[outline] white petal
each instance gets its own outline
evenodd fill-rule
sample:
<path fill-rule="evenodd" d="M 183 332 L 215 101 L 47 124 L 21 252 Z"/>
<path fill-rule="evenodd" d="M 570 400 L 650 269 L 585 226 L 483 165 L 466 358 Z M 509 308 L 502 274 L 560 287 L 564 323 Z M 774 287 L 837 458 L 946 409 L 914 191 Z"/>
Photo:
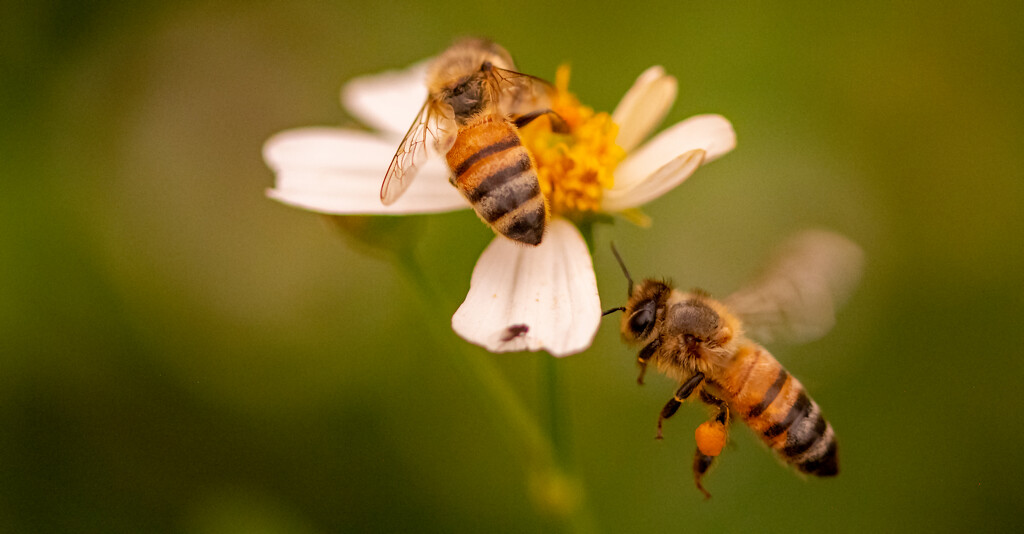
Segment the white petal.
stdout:
<path fill-rule="evenodd" d="M 634 84 L 623 97 L 611 116 L 620 129 L 615 143 L 628 152 L 634 148 L 662 121 L 674 102 L 677 92 L 677 82 L 675 77 L 666 74 L 662 66 L 653 66 L 640 75 Z"/>
<path fill-rule="evenodd" d="M 582 236 L 572 224 L 562 219 L 555 219 L 550 224 L 541 244 L 535 247 L 527 247 L 498 236 L 482 254 L 474 269 L 468 295 L 451 320 L 453 328 L 460 336 L 493 352 L 529 351 L 546 350 L 554 356 L 564 356 L 577 353 L 589 347 L 599 326 L 601 314 L 599 297 L 591 257 Z M 525 326 L 526 330 L 514 338 L 507 328 Z"/>
<path fill-rule="evenodd" d="M 698 115 L 685 120 L 664 131 L 629 155 L 615 170 L 615 183 L 612 190 L 629 190 L 635 188 L 659 169 L 679 156 L 694 149 L 701 149 L 705 151 L 704 164 L 711 161 L 733 149 L 736 143 L 735 132 L 727 119 L 718 115 Z"/>
<path fill-rule="evenodd" d="M 343 87 L 341 97 L 343 106 L 353 115 L 367 125 L 385 133 L 401 136 L 406 133 L 427 97 L 425 78 L 428 61 L 422 61 L 406 69 L 389 71 L 353 79 Z"/>
<path fill-rule="evenodd" d="M 273 136 L 264 143 L 263 153 L 265 161 L 274 170 L 305 168 L 326 168 L 342 170 L 371 171 L 379 170 L 382 179 L 398 146 L 398 142 L 393 142 L 371 133 L 338 128 L 310 127 L 283 131 Z"/>
<path fill-rule="evenodd" d="M 673 189 L 694 173 L 704 160 L 705 154 L 702 149 L 694 149 L 675 158 L 650 175 L 647 179 L 631 189 L 614 189 L 607 191 L 602 199 L 602 210 L 610 212 L 616 212 L 640 206 L 664 194 Z"/>
<path fill-rule="evenodd" d="M 269 139 L 264 147 L 264 157 L 267 163 L 277 174 L 274 188 L 267 191 L 268 196 L 287 204 L 323 213 L 355 215 L 433 213 L 469 208 L 467 201 L 448 182 L 449 170 L 441 158 L 430 159 L 417 173 L 415 181 L 397 202 L 385 207 L 380 200 L 380 187 L 395 150 L 394 143 L 363 132 L 325 128 L 307 128 L 283 132 Z"/>

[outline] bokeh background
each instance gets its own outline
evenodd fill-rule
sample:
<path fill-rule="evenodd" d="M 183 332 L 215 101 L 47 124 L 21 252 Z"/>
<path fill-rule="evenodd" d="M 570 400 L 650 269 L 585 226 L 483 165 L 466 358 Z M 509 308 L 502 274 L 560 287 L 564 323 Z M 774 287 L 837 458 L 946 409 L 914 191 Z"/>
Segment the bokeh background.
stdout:
<path fill-rule="evenodd" d="M 595 266 L 605 306 L 621 305 L 626 287 L 606 245 L 618 241 L 635 275 L 664 276 L 723 295 L 742 284 L 773 245 L 798 229 L 816 225 L 845 233 L 865 247 L 868 263 L 862 284 L 827 338 L 799 347 L 771 347 L 825 409 L 840 438 L 842 474 L 834 480 L 803 480 L 781 465 L 741 426 L 707 485 L 715 497 L 705 503 L 691 482 L 692 432 L 705 410 L 688 405 L 667 425 L 665 442 L 652 440 L 657 413 L 675 386 L 662 376 L 636 386 L 634 356 L 618 339 L 617 320 L 606 320 L 591 350 L 557 362 L 572 469 L 585 486 L 587 512 L 598 531 L 1019 531 L 1024 525 L 1024 419 L 1024 334 L 1023 11 L 1017 2 L 955 3 L 869 1 L 825 7 L 819 3 L 575 3 L 379 2 L 374 6 L 300 0 L 288 2 L 4 2 L 0 19 L 0 527 L 4 532 L 513 532 L 562 529 L 538 512 L 515 436 L 457 360 L 488 359 L 538 421 L 546 418 L 541 386 L 546 354 L 490 355 L 460 342 L 445 326 L 466 291 L 475 260 L 493 235 L 468 212 L 408 219 L 424 275 L 441 296 L 425 304 L 392 260 L 342 237 L 318 217 L 263 198 L 273 178 L 260 156 L 262 141 L 284 128 L 349 122 L 336 97 L 345 79 L 422 60 L 465 34 L 490 36 L 512 50 L 521 69 L 550 78 L 561 62 L 573 64 L 573 88 L 585 103 L 609 111 L 643 68 L 659 63 L 680 79 L 679 98 L 665 124 L 705 111 L 729 116 L 738 132 L 738 148 L 647 209 L 655 224 L 646 230 L 623 223 L 598 228 Z"/>

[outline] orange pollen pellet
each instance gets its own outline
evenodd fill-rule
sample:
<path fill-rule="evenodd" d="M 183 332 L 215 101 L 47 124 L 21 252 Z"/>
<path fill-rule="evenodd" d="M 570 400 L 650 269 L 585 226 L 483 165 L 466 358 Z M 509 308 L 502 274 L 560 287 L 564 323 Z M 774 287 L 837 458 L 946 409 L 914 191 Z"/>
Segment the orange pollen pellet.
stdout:
<path fill-rule="evenodd" d="M 716 421 L 707 421 L 698 426 L 695 432 L 695 437 L 698 447 L 702 454 L 714 457 L 719 455 L 724 447 L 726 442 L 726 432 L 723 424 Z"/>

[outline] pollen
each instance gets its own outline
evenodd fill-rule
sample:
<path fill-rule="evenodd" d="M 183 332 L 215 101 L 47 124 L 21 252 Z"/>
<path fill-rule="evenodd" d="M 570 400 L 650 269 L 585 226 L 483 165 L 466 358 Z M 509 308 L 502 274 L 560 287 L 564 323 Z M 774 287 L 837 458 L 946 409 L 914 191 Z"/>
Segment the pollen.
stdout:
<path fill-rule="evenodd" d="M 566 64 L 557 70 L 555 89 L 550 105 L 558 117 L 543 116 L 519 130 L 524 146 L 531 152 L 535 162 L 541 190 L 548 203 L 551 214 L 578 220 L 598 211 L 604 190 L 611 188 L 614 182 L 614 169 L 626 154 L 615 142 L 619 130 L 608 113 L 595 111 L 581 104 L 568 89 L 570 70 Z M 555 124 L 563 120 L 565 125 Z"/>
<path fill-rule="evenodd" d="M 726 442 L 726 432 L 723 424 L 716 421 L 708 421 L 701 424 L 695 431 L 695 437 L 698 448 L 703 455 L 715 457 L 719 455 L 724 447 Z"/>

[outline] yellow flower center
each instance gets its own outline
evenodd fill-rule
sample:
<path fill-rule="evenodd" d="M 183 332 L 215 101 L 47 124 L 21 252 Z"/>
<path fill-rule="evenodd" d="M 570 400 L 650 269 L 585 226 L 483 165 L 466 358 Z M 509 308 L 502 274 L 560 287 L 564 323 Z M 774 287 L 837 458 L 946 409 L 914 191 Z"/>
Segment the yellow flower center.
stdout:
<path fill-rule="evenodd" d="M 613 171 L 626 154 L 615 142 L 618 127 L 605 112 L 595 113 L 591 108 L 581 105 L 575 96 L 568 91 L 570 69 L 566 64 L 557 70 L 554 96 L 550 107 L 565 123 L 569 133 L 561 133 L 553 130 L 550 116 L 541 117 L 519 130 L 524 146 L 531 152 L 535 162 L 541 190 L 548 202 L 551 215 L 579 219 L 599 209 L 603 192 L 614 184 Z"/>

